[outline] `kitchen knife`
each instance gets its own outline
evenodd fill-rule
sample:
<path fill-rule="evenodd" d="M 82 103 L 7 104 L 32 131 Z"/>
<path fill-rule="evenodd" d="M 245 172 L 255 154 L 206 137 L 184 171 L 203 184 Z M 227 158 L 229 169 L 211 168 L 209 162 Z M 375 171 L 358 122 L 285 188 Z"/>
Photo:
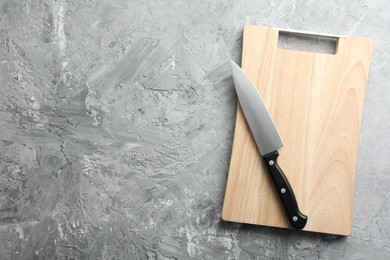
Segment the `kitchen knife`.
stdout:
<path fill-rule="evenodd" d="M 279 154 L 277 149 L 281 148 L 283 146 L 283 142 L 262 99 L 254 85 L 244 71 L 235 63 L 231 61 L 232 74 L 237 95 L 242 109 L 259 151 L 264 160 L 288 217 L 289 221 L 294 228 L 301 229 L 306 225 L 307 220 L 307 216 L 300 212 L 293 190 L 282 170 L 277 163 L 277 159 Z"/>

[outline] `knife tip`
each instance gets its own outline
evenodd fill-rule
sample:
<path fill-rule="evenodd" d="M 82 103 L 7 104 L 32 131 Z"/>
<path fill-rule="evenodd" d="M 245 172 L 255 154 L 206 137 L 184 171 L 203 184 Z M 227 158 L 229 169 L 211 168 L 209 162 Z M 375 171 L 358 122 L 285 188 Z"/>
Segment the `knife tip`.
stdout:
<path fill-rule="evenodd" d="M 234 61 L 230 59 L 230 63 L 232 67 L 234 66 L 238 66 Z"/>
<path fill-rule="evenodd" d="M 240 70 L 242 69 L 238 66 L 237 62 L 236 64 L 233 60 L 230 60 L 230 63 L 233 76 L 234 78 L 234 75 L 238 72 L 236 71 Z"/>

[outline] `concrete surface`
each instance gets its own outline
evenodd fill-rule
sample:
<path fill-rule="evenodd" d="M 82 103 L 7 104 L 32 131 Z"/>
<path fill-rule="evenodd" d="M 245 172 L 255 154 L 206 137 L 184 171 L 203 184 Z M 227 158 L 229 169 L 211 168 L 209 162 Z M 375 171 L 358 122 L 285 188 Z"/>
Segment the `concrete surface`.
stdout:
<path fill-rule="evenodd" d="M 0 1 L 0 259 L 304 259 L 387 259 L 389 254 L 390 222 L 390 85 L 389 67 L 390 63 L 390 2 L 384 1 L 230 1 L 150 1 L 53 0 L 41 1 Z M 220 216 L 230 156 L 237 100 L 234 92 L 228 60 L 240 61 L 243 27 L 246 23 L 338 34 L 351 34 L 373 38 L 376 42 L 365 103 L 357 171 L 353 220 L 353 236 L 346 238 L 221 222 Z"/>

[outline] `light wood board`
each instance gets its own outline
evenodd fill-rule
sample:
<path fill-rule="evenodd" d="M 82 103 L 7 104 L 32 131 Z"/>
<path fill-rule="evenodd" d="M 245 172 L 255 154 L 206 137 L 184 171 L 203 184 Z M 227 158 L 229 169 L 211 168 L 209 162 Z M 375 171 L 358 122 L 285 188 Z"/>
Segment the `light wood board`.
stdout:
<path fill-rule="evenodd" d="M 370 39 L 354 37 L 343 37 L 338 39 L 336 55 L 282 49 L 278 47 L 278 30 L 259 26 L 244 26 L 242 67 L 257 87 L 284 141 L 284 147 L 279 150 L 280 155 L 278 161 L 293 188 L 299 206 L 302 212 L 308 216 L 308 222 L 303 230 L 342 235 L 350 235 L 352 230 L 352 220 L 355 172 L 363 104 L 373 43 Z M 234 139 L 222 214 L 222 220 L 285 228 L 291 228 L 269 175 L 260 156 L 241 109 L 238 105 Z"/>

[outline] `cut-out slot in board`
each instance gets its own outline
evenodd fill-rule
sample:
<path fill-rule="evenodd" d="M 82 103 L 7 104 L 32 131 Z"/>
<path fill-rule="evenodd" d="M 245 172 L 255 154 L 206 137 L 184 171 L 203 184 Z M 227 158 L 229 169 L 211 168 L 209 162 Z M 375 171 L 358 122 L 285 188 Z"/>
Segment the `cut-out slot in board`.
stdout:
<path fill-rule="evenodd" d="M 336 54 L 338 39 L 338 37 L 330 36 L 326 36 L 310 34 L 299 33 L 286 31 L 279 31 L 278 42 L 278 46 L 279 48 L 310 52 L 328 54 L 332 55 Z"/>

